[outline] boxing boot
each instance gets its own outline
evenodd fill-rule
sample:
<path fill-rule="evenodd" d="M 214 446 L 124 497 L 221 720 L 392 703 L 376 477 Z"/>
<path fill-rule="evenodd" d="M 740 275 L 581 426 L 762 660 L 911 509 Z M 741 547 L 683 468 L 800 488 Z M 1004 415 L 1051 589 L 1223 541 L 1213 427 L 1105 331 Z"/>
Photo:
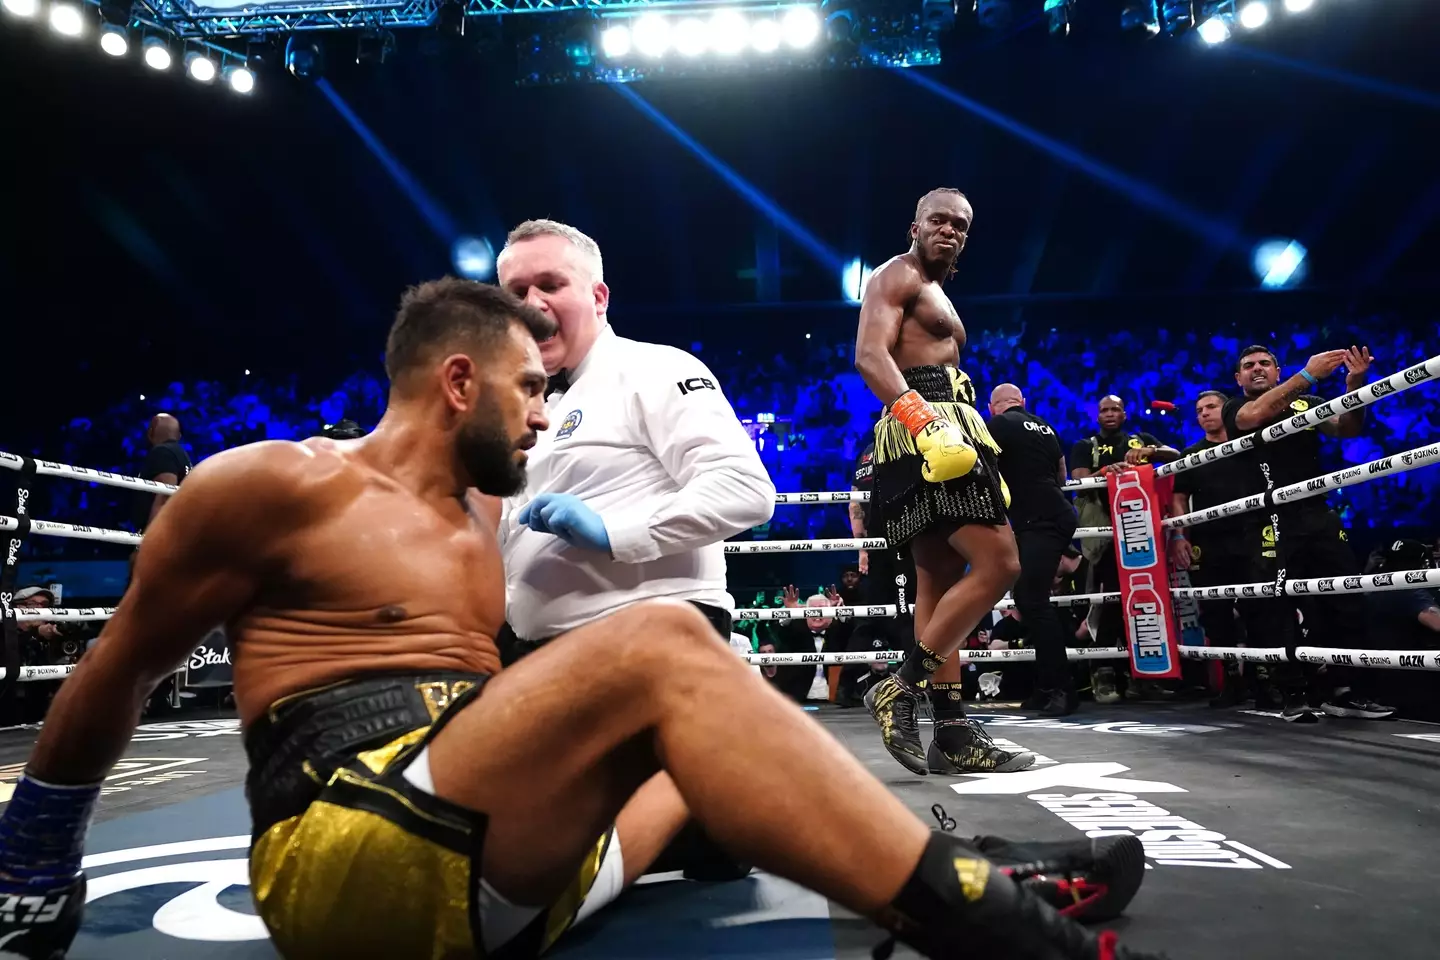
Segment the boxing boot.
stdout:
<path fill-rule="evenodd" d="M 1143 881 L 1146 863 L 1143 845 L 1137 836 L 1128 835 L 1055 841 L 1014 841 L 994 836 L 976 836 L 970 842 L 984 855 L 1014 879 L 1038 895 L 1062 914 L 1083 922 L 1103 922 L 1119 916 L 1133 899 Z M 942 832 L 954 832 L 957 824 L 938 803 L 930 809 Z"/>
<path fill-rule="evenodd" d="M 920 739 L 917 715 L 921 694 L 919 689 L 901 678 L 898 674 L 892 674 L 869 688 L 863 702 L 881 729 L 883 742 L 891 755 L 911 772 L 920 775 L 927 774 L 926 755 Z"/>
<path fill-rule="evenodd" d="M 972 960 L 976 957 L 992 956 L 1016 960 L 1160 960 L 1157 956 L 1121 947 L 1114 932 L 1091 933 L 1072 918 L 1063 916 L 1026 885 L 1028 867 L 1002 867 L 984 856 L 975 845 L 945 832 L 932 833 L 915 871 L 890 906 L 879 913 L 876 920 L 894 936 L 875 949 L 876 960 L 885 960 L 892 952 L 894 939 L 903 942 L 933 960 Z"/>
<path fill-rule="evenodd" d="M 26 960 L 62 960 L 79 929 L 85 903 L 86 883 L 84 875 L 80 874 L 64 886 L 43 888 L 37 886 L 5 882 L 0 885 L 0 937 L 0 957 L 17 957 Z"/>
<path fill-rule="evenodd" d="M 965 718 L 936 719 L 933 731 L 934 737 L 925 755 L 929 772 L 945 775 L 956 775 L 969 773 L 1012 772 L 1026 769 L 1035 762 L 1035 754 L 1021 750 L 1008 750 L 998 746 L 979 723 Z"/>
<path fill-rule="evenodd" d="M 967 440 L 963 431 L 954 423 L 940 416 L 937 410 L 916 391 L 912 390 L 905 393 L 891 404 L 890 414 L 910 432 L 923 459 L 922 475 L 926 481 L 938 483 L 963 477 L 974 469 L 978 458 L 977 451 Z"/>

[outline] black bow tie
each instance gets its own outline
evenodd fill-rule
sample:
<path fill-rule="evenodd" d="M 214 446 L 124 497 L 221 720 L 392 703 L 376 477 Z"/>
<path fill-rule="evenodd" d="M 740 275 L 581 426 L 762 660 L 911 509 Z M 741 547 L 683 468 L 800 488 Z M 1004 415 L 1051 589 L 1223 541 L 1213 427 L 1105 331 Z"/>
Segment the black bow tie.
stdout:
<path fill-rule="evenodd" d="M 549 377 L 545 394 L 547 398 L 552 395 L 558 393 L 564 394 L 569 388 L 571 384 L 569 370 L 562 370 Z"/>

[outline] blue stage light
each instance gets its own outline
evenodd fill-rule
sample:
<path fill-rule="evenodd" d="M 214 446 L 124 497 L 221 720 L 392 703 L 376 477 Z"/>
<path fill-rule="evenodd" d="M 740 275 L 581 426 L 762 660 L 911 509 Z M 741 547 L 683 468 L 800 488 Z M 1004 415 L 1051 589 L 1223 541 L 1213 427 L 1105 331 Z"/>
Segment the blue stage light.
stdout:
<path fill-rule="evenodd" d="M 494 255 L 492 246 L 486 239 L 469 236 L 462 236 L 455 241 L 452 247 L 452 257 L 454 269 L 458 275 L 467 279 L 481 281 L 489 279 L 494 269 Z"/>
<path fill-rule="evenodd" d="M 1273 239 L 1262 242 L 1256 246 L 1253 255 L 1253 268 L 1261 286 L 1267 289 L 1282 289 L 1298 285 L 1304 278 L 1306 271 L 1305 261 L 1308 251 L 1298 240 Z"/>

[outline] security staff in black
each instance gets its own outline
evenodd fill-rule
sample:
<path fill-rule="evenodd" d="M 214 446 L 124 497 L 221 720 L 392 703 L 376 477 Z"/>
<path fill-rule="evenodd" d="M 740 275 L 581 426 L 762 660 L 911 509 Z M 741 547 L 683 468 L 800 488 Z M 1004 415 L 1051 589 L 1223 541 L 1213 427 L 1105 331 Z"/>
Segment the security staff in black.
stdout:
<path fill-rule="evenodd" d="M 886 650 L 909 651 L 915 640 L 911 608 L 914 602 L 915 566 L 906 548 L 887 548 L 883 550 L 860 551 L 860 568 L 864 578 L 862 598 L 865 606 L 897 606 L 898 617 L 861 617 L 850 635 L 848 648 L 853 651 Z M 863 695 L 870 683 L 888 673 L 887 664 L 875 664 L 870 667 L 863 665 L 848 665 L 842 669 L 839 698 L 844 705 Z M 853 501 L 848 506 L 852 535 L 857 538 L 880 535 L 872 531 L 883 531 L 876 503 Z M 857 456 L 852 473 L 852 492 L 874 493 L 873 440 Z"/>
<path fill-rule="evenodd" d="M 1063 451 L 1055 430 L 1044 420 L 1026 411 L 1024 393 L 1013 384 L 1000 384 L 991 392 L 988 427 L 1001 449 L 998 466 L 1010 492 L 1009 518 L 1017 541 L 1021 570 L 1012 592 L 1027 642 L 1036 649 L 1036 684 L 1043 716 L 1062 716 L 1076 711 L 1078 697 L 1065 652 L 1066 638 L 1058 612 L 1049 600 L 1063 550 L 1069 545 L 1077 524 L 1075 510 L 1063 490 L 1067 474 Z"/>
<path fill-rule="evenodd" d="M 146 440 L 150 447 L 140 471 L 140 478 L 178 486 L 192 469 L 192 461 L 180 442 L 182 433 L 179 421 L 169 413 L 161 413 L 154 416 L 147 426 Z M 138 493 L 132 502 L 132 522 L 137 532 L 143 532 L 153 521 L 172 494 L 168 492 L 155 494 Z"/>
<path fill-rule="evenodd" d="M 1070 474 L 1074 480 L 1125 469 L 1126 465 L 1159 464 L 1179 459 L 1179 451 L 1146 432 L 1131 433 L 1124 428 L 1128 415 L 1124 401 L 1117 396 L 1109 395 L 1099 401 L 1097 419 L 1100 432 L 1073 445 L 1069 458 Z M 1086 592 L 1115 592 L 1119 590 L 1119 576 L 1112 539 L 1082 541 L 1081 549 L 1091 566 L 1091 576 Z M 1126 640 L 1120 604 L 1101 605 L 1098 624 L 1092 619 L 1092 640 L 1098 645 L 1123 646 Z M 1080 526 L 1109 526 L 1111 521 L 1108 497 L 1104 490 L 1083 492 L 1077 499 Z M 1094 695 L 1097 703 L 1113 703 L 1119 699 L 1115 666 L 1102 666 L 1094 669 Z"/>
<path fill-rule="evenodd" d="M 1196 524 L 1173 532 L 1170 542 L 1171 561 L 1176 569 L 1188 572 L 1192 585 L 1200 587 L 1234 583 L 1238 571 L 1249 570 L 1253 564 L 1245 517 L 1233 516 Z M 1240 499 L 1254 492 L 1250 480 L 1251 466 L 1240 457 L 1232 456 L 1207 463 L 1200 468 L 1183 471 L 1174 477 L 1172 515 L 1179 516 Z M 1221 413 L 1229 397 L 1217 389 L 1200 393 L 1195 405 L 1197 422 L 1205 433 L 1204 439 L 1183 449 L 1184 457 L 1214 448 L 1229 439 Z M 1238 641 L 1234 600 L 1207 600 L 1200 603 L 1202 624 L 1210 646 L 1235 647 Z M 1254 607 L 1248 602 L 1240 608 L 1243 617 Z"/>
<path fill-rule="evenodd" d="M 1248 525 L 1251 537 L 1252 581 L 1270 581 L 1356 575 L 1361 571 L 1338 518 L 1321 497 L 1312 497 L 1263 510 Z M 1372 358 L 1367 349 L 1332 350 L 1313 356 L 1302 370 L 1282 382 L 1277 358 L 1271 349 L 1256 344 L 1243 350 L 1236 362 L 1236 379 L 1245 396 L 1229 399 L 1221 412 L 1228 436 L 1239 438 L 1325 403 L 1324 399 L 1308 392 L 1344 364 L 1347 392 L 1365 385 Z M 1248 493 L 1271 491 L 1322 475 L 1319 432 L 1338 439 L 1359 436 L 1364 428 L 1364 408 L 1356 408 L 1274 443 L 1263 443 L 1241 456 L 1250 473 Z M 1357 688 L 1366 682 L 1363 670 L 1329 666 L 1309 675 L 1304 698 L 1290 689 L 1282 714 L 1289 720 L 1312 722 L 1319 718 L 1314 706 L 1328 715 L 1378 719 L 1395 712 L 1366 698 Z M 1368 647 L 1368 626 L 1363 598 L 1359 594 L 1317 593 L 1301 605 L 1309 645 L 1354 648 Z M 1271 646 L 1294 645 L 1295 605 L 1285 597 L 1270 601 L 1256 600 L 1258 622 L 1250 643 Z"/>

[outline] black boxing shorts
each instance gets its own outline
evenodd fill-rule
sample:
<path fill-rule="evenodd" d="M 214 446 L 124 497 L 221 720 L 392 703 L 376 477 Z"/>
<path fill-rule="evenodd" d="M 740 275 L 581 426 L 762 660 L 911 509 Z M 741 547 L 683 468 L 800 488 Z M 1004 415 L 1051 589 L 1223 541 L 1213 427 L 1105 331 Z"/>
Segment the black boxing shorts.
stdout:
<path fill-rule="evenodd" d="M 598 839 L 566 893 L 547 908 L 511 905 L 479 876 L 487 816 L 435 797 L 427 745 L 449 720 L 482 693 L 487 676 L 458 673 L 372 676 L 282 698 L 245 732 L 250 767 L 246 786 L 253 819 L 250 876 L 255 905 L 280 954 L 290 960 L 315 960 L 350 956 L 535 958 L 571 926 L 620 893 L 624 867 L 613 827 Z"/>
<path fill-rule="evenodd" d="M 934 406 L 938 413 L 958 426 L 979 455 L 974 470 L 962 477 L 937 483 L 926 481 L 921 473 L 925 462 L 907 428 L 887 413 L 875 426 L 873 502 L 889 546 L 896 549 L 928 529 L 975 523 L 1000 526 L 1007 525 L 1005 492 L 997 458 L 1000 449 L 975 407 L 975 390 L 969 376 L 951 365 L 913 367 L 902 371 L 906 384 Z"/>

